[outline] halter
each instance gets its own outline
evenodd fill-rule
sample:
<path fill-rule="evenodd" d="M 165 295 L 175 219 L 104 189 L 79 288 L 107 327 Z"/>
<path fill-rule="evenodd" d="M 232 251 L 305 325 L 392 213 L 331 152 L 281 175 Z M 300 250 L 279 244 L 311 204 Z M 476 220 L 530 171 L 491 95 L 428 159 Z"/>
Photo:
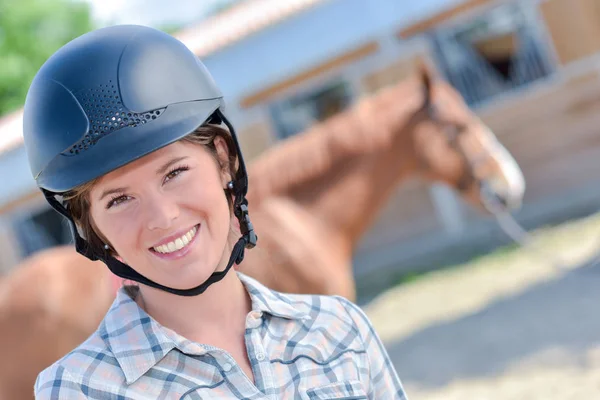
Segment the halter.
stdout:
<path fill-rule="evenodd" d="M 438 111 L 429 94 L 429 87 L 426 87 L 425 99 L 422 109 L 433 123 L 440 127 L 446 135 L 449 145 L 458 153 L 465 165 L 465 170 L 457 182 L 456 187 L 460 193 L 465 193 L 474 187 L 478 188 L 483 206 L 489 213 L 493 215 L 503 232 L 512 240 L 524 248 L 528 248 L 559 270 L 564 268 L 565 262 L 554 255 L 547 254 L 543 249 L 535 248 L 530 233 L 519 224 L 512 215 L 506 204 L 497 197 L 484 179 L 477 176 L 475 172 L 480 163 L 486 160 L 488 156 L 484 154 L 475 158 L 468 156 L 460 142 L 459 137 L 467 131 L 467 126 L 446 121 L 441 118 Z"/>
<path fill-rule="evenodd" d="M 458 153 L 465 165 L 465 170 L 457 182 L 456 187 L 460 193 L 465 193 L 474 186 L 480 190 L 485 186 L 484 180 L 475 175 L 475 170 L 483 161 L 487 160 L 488 156 L 484 154 L 475 158 L 469 157 L 460 142 L 459 137 L 467 131 L 467 126 L 446 121 L 440 118 L 440 113 L 428 94 L 425 94 L 425 100 L 423 109 L 431 121 L 438 126 L 445 134 L 449 145 Z"/>

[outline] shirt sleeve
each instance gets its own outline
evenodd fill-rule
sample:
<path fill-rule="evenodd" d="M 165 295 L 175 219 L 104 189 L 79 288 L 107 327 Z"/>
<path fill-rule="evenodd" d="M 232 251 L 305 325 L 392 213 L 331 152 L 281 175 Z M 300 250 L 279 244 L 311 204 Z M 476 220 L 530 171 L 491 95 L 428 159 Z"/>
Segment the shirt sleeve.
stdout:
<path fill-rule="evenodd" d="M 35 400 L 83 400 L 87 398 L 83 393 L 80 385 L 68 371 L 64 367 L 55 364 L 48 368 L 38 375 L 34 388 Z"/>
<path fill-rule="evenodd" d="M 365 313 L 355 304 L 342 297 L 336 296 L 342 303 L 358 330 L 363 341 L 369 362 L 369 370 L 370 378 L 369 391 L 368 395 L 370 399 L 384 399 L 407 400 L 402 384 L 394 367 L 384 346 Z"/>

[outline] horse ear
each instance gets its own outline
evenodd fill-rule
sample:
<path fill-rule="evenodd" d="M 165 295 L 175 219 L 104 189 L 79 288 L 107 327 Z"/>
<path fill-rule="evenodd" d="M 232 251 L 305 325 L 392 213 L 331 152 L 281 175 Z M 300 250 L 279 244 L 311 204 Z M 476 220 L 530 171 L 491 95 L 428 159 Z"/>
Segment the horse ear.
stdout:
<path fill-rule="evenodd" d="M 425 97 L 425 103 L 430 105 L 432 97 L 432 91 L 434 76 L 434 74 L 430 66 L 423 60 L 419 60 L 417 67 L 417 72 L 422 83 Z"/>

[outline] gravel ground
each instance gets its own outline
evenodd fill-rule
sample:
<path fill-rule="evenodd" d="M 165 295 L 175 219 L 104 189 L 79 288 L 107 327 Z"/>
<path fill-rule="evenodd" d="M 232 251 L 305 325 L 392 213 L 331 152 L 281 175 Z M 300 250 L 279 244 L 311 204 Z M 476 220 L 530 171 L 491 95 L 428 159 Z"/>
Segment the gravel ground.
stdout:
<path fill-rule="evenodd" d="M 432 400 L 475 399 L 480 400 L 545 399 L 600 399 L 600 264 L 596 261 L 600 246 L 600 214 L 588 218 L 536 233 L 535 247 L 544 251 L 543 255 L 530 249 L 522 249 L 495 253 L 460 267 L 429 274 L 409 284 L 390 289 L 364 307 L 389 351 L 410 399 Z M 562 269 L 555 268 L 547 257 L 549 252 L 554 260 L 561 259 Z"/>

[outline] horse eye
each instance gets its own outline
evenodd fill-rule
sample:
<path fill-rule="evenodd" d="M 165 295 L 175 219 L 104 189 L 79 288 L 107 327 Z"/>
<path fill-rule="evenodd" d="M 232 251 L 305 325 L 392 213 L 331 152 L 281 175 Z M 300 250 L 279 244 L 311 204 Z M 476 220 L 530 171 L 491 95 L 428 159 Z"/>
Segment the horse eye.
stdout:
<path fill-rule="evenodd" d="M 454 140 L 462 133 L 466 131 L 466 127 L 464 125 L 452 124 L 451 125 L 447 125 L 445 131 L 447 136 L 450 140 Z"/>
<path fill-rule="evenodd" d="M 439 108 L 436 104 L 430 103 L 428 109 L 428 113 L 431 118 L 437 119 L 439 116 Z"/>

